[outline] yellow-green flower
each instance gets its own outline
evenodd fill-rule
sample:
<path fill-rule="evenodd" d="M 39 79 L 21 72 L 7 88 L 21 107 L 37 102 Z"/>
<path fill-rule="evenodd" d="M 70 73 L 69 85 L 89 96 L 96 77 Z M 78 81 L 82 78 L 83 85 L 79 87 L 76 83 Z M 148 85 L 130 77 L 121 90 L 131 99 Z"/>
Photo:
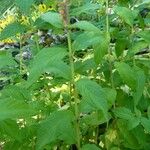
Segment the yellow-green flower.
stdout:
<path fill-rule="evenodd" d="M 20 20 L 21 24 L 27 25 L 31 23 L 29 23 L 29 18 L 25 16 L 22 15 Z"/>
<path fill-rule="evenodd" d="M 48 11 L 47 10 L 47 8 L 45 4 L 40 4 L 38 7 L 38 11 L 41 13 Z"/>

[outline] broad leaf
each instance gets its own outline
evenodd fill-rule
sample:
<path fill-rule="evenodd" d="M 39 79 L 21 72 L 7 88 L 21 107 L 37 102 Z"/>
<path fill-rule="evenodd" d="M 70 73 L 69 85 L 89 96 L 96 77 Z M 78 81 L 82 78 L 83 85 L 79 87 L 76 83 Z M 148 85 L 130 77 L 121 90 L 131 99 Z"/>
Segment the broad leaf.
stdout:
<path fill-rule="evenodd" d="M 84 146 L 80 149 L 83 150 L 102 150 L 100 148 L 93 144 L 85 144 L 87 145 L 82 145 Z"/>
<path fill-rule="evenodd" d="M 100 6 L 101 5 L 97 4 L 88 3 L 80 7 L 75 8 L 71 10 L 71 15 L 76 16 L 77 16 L 83 13 L 87 13 L 88 14 L 94 12 L 95 10 L 100 8 Z"/>
<path fill-rule="evenodd" d="M 61 17 L 59 13 L 53 12 L 48 12 L 44 14 L 41 16 L 41 19 L 45 20 L 44 21 L 49 23 L 55 27 L 60 28 L 64 27 L 63 26 Z"/>
<path fill-rule="evenodd" d="M 138 14 L 138 12 L 134 10 L 130 10 L 129 8 L 124 7 L 116 6 L 114 9 L 117 14 L 128 24 L 131 26 L 133 26 L 134 20 Z"/>
<path fill-rule="evenodd" d="M 95 26 L 89 22 L 87 21 L 80 21 L 76 23 L 72 25 L 71 24 L 71 28 L 79 28 L 79 29 L 87 31 L 100 32 L 100 29 Z"/>
<path fill-rule="evenodd" d="M 117 56 L 118 57 L 123 54 L 123 52 L 125 49 L 128 43 L 127 39 L 125 38 L 121 38 L 117 39 L 117 40 L 115 44 L 115 52 Z"/>
<path fill-rule="evenodd" d="M 20 33 L 20 34 L 25 32 L 27 29 L 27 27 L 26 26 L 21 24 L 17 22 L 13 22 L 15 23 L 10 24 L 3 29 L 5 30 L 2 30 L 1 34 L 0 32 L 0 40 L 1 40 L 12 37 L 12 36 L 16 36 L 16 34 Z"/>
<path fill-rule="evenodd" d="M 146 78 L 143 70 L 137 67 L 134 68 L 135 70 L 136 77 L 135 75 L 136 83 L 136 90 L 134 94 L 133 95 L 134 100 L 134 104 L 137 105 L 143 93 L 146 80 Z"/>
<path fill-rule="evenodd" d="M 85 102 L 83 103 L 86 103 L 91 107 L 96 110 L 102 110 L 102 111 L 105 115 L 108 109 L 108 106 L 106 97 L 103 89 L 96 83 L 95 82 L 88 79 L 82 79 L 80 80 L 79 80 L 76 84 L 78 92 L 83 96 L 83 100 L 81 100 Z"/>
<path fill-rule="evenodd" d="M 119 62 L 115 63 L 115 66 L 120 75 L 122 79 L 130 88 L 135 89 L 136 85 L 135 73 L 131 67 L 127 64 L 123 62 Z"/>
<path fill-rule="evenodd" d="M 3 139 L 6 135 L 11 138 L 16 139 L 19 141 L 20 139 L 19 132 L 20 130 L 18 124 L 17 125 L 16 121 L 8 119 L 7 120 L 1 121 L 0 122 L 0 138 L 2 135 Z"/>
<path fill-rule="evenodd" d="M 144 117 L 141 118 L 141 123 L 145 129 L 147 133 L 148 131 L 150 134 L 150 119 L 148 119 Z"/>
<path fill-rule="evenodd" d="M 107 88 L 103 88 L 103 89 L 105 93 L 108 104 L 109 108 L 111 108 L 113 104 L 114 104 L 116 99 L 117 93 L 115 89 Z"/>
<path fill-rule="evenodd" d="M 37 139 L 37 145 L 36 145 L 38 150 L 42 150 L 45 145 L 50 144 L 53 142 L 58 141 L 58 140 L 63 141 L 68 144 L 72 144 L 76 143 L 76 137 L 74 128 L 73 123 L 72 125 L 74 119 L 74 115 L 69 111 L 65 111 L 60 111 L 53 113 L 45 120 L 41 122 L 38 130 Z"/>
<path fill-rule="evenodd" d="M 100 111 L 95 111 L 97 112 L 93 112 L 90 114 L 85 114 L 81 119 L 81 123 L 85 124 L 89 126 L 96 126 L 107 122 L 109 122 L 107 121 L 111 119 L 111 115 L 109 113 L 107 119 L 104 114 Z"/>
<path fill-rule="evenodd" d="M 16 5 L 18 6 L 22 13 L 27 14 L 31 13 L 30 12 L 30 8 L 34 3 L 35 0 L 15 0 Z"/>
<path fill-rule="evenodd" d="M 8 66 L 13 66 L 17 65 L 17 64 L 9 54 L 5 53 L 2 53 L 1 51 L 0 56 L 0 69 L 1 69 Z"/>
<path fill-rule="evenodd" d="M 53 47 L 49 48 L 45 48 L 40 51 L 35 57 L 31 64 L 29 72 L 28 85 L 29 86 L 38 79 L 40 75 L 48 70 L 53 70 L 54 66 L 56 67 L 55 69 L 58 73 L 59 68 L 63 73 L 63 67 L 61 68 L 61 62 L 63 61 L 61 61 L 64 56 L 68 54 L 67 53 L 66 49 L 59 47 Z M 59 65 L 60 67 L 57 66 Z M 58 69 L 56 69 L 57 67 Z M 63 63 L 62 65 L 63 66 Z"/>
<path fill-rule="evenodd" d="M 99 35 L 100 39 L 99 38 L 99 43 L 98 43 L 93 46 L 94 50 L 94 58 L 95 62 L 97 65 L 101 63 L 102 59 L 104 56 L 108 51 L 110 38 L 109 35 L 105 34 Z"/>
<path fill-rule="evenodd" d="M 73 46 L 73 50 L 79 50 L 86 49 L 86 48 L 99 43 L 100 41 L 100 34 L 98 34 L 95 32 L 89 32 L 85 31 L 85 32 L 77 36 L 75 40 L 72 45 Z"/>
<path fill-rule="evenodd" d="M 133 56 L 137 53 L 141 51 L 142 53 L 142 50 L 148 46 L 148 43 L 144 41 L 140 41 L 133 43 L 131 47 L 128 52 L 129 57 L 130 56 Z"/>
<path fill-rule="evenodd" d="M 146 31 L 141 31 L 138 33 L 136 34 L 145 40 L 149 45 L 150 41 L 150 31 L 148 30 L 144 30 Z"/>
<path fill-rule="evenodd" d="M 5 98 L 7 99 L 0 99 L 0 120 L 11 119 L 15 119 L 19 118 L 17 119 L 24 117 L 28 117 L 35 114 L 35 111 L 32 106 L 21 100 L 16 100 L 9 98 Z"/>
<path fill-rule="evenodd" d="M 133 118 L 134 118 L 134 114 L 131 112 L 132 111 L 127 108 L 123 107 L 119 107 L 113 110 L 113 111 L 116 117 L 118 117 L 122 119 L 129 120 Z"/>

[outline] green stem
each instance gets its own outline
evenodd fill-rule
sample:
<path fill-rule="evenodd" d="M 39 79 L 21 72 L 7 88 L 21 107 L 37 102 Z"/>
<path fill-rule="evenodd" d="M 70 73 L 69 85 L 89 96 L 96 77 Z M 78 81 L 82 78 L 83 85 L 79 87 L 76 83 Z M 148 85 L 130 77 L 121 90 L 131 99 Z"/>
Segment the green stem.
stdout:
<path fill-rule="evenodd" d="M 40 49 L 40 48 L 38 40 L 38 34 L 37 36 L 36 34 L 35 39 L 37 50 L 39 53 Z"/>
<path fill-rule="evenodd" d="M 22 74 L 23 60 L 23 56 L 22 43 L 22 36 L 20 34 L 20 56 L 19 60 L 20 66 L 20 75 L 22 78 Z"/>
<path fill-rule="evenodd" d="M 108 48 L 109 62 L 110 76 L 111 86 L 114 90 L 114 84 L 113 79 L 112 68 L 111 55 L 111 51 L 109 46 Z M 110 0 L 106 0 L 106 35 L 109 40 L 109 15 L 108 10 L 109 6 L 109 2 L 108 1 Z"/>
<path fill-rule="evenodd" d="M 76 143 L 77 149 L 80 150 L 80 129 L 79 116 L 78 101 L 78 96 L 75 86 L 75 72 L 74 61 L 73 56 L 74 58 L 74 53 L 72 49 L 71 34 L 71 32 L 69 28 L 70 24 L 70 20 L 69 22 L 70 19 L 69 12 L 68 8 L 69 10 L 69 3 L 68 5 L 69 1 L 68 0 L 64 0 L 65 4 L 66 2 L 65 12 L 66 18 L 64 18 L 64 22 L 68 23 L 63 25 L 65 26 L 65 28 L 67 32 L 67 38 L 69 53 L 69 57 L 71 72 L 71 76 L 70 87 L 71 97 L 75 98 L 74 99 L 74 103 L 75 117 L 76 118 L 75 122 L 76 136 L 77 136 Z"/>
<path fill-rule="evenodd" d="M 75 106 L 74 107 L 75 111 L 75 115 L 76 119 L 75 123 L 77 138 L 77 146 L 78 150 L 80 150 L 80 132 L 79 121 L 79 117 L 78 102 L 78 97 L 75 87 L 74 89 L 75 85 L 75 78 L 74 63 L 73 56 L 73 52 L 71 44 L 71 40 L 70 31 L 71 30 L 67 29 L 67 36 L 68 46 L 69 52 L 69 56 L 71 71 L 71 75 L 72 77 L 71 82 L 72 86 L 70 86 L 72 92 L 72 96 L 74 97 Z"/>

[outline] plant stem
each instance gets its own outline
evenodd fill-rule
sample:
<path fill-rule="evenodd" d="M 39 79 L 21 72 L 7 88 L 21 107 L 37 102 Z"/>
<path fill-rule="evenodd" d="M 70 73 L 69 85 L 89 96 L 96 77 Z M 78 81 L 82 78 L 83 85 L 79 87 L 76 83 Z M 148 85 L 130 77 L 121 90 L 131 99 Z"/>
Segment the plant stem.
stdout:
<path fill-rule="evenodd" d="M 20 34 L 20 56 L 19 60 L 20 66 L 20 77 L 22 77 L 22 73 L 23 61 L 23 56 L 22 43 L 22 36 Z"/>
<path fill-rule="evenodd" d="M 109 61 L 108 59 L 109 63 L 110 75 L 111 86 L 114 90 L 114 84 L 113 79 L 112 68 L 111 55 L 111 51 L 109 46 L 108 45 L 108 49 Z M 109 38 L 109 15 L 108 11 L 109 7 L 109 2 L 108 1 L 110 0 L 106 0 L 106 35 L 108 40 Z"/>
<path fill-rule="evenodd" d="M 77 138 L 76 143 L 77 141 L 76 145 L 78 149 L 79 150 L 80 150 L 80 132 L 79 117 L 78 102 L 78 96 L 75 86 L 75 73 L 73 56 L 74 54 L 72 49 L 71 36 L 71 32 L 69 28 L 70 24 L 70 23 L 69 19 L 70 20 L 68 8 L 68 1 L 63 1 L 65 2 L 67 6 L 66 7 L 66 13 L 67 17 L 66 15 L 67 20 L 64 20 L 64 22 L 67 22 L 67 26 L 65 26 L 65 28 L 67 32 L 67 38 L 69 53 L 69 58 L 71 70 L 71 82 L 70 82 L 71 84 L 70 85 L 71 97 L 74 97 L 74 102 L 75 106 L 74 104 L 75 116 L 76 120 L 75 121 L 75 125 Z"/>
<path fill-rule="evenodd" d="M 75 108 L 74 106 L 75 111 L 75 115 L 76 119 L 75 123 L 77 138 L 77 146 L 78 150 L 80 150 L 80 132 L 79 121 L 79 117 L 78 102 L 78 97 L 75 87 L 74 89 L 75 85 L 75 75 L 74 66 L 73 53 L 72 49 L 71 42 L 70 30 L 67 30 L 67 38 L 68 42 L 69 56 L 71 71 L 72 80 L 71 78 L 72 81 L 71 82 L 72 86 L 70 86 L 72 93 L 73 98 L 74 96 Z"/>

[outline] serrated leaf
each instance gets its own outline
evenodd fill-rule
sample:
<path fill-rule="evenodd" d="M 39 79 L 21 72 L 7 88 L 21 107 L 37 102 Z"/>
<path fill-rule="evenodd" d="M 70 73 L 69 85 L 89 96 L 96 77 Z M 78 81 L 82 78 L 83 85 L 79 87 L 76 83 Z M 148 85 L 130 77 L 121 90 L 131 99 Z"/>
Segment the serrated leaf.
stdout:
<path fill-rule="evenodd" d="M 21 100 L 16 100 L 9 98 L 5 98 L 7 99 L 1 99 L 0 102 L 0 120 L 11 119 L 15 119 L 25 117 L 30 116 L 35 114 L 35 110 L 30 106 L 32 105 L 30 105 L 25 102 Z"/>
<path fill-rule="evenodd" d="M 141 119 L 141 123 L 145 129 L 147 131 L 145 132 L 150 132 L 150 119 L 149 119 L 142 117 Z"/>
<path fill-rule="evenodd" d="M 136 89 L 133 95 L 134 102 L 135 106 L 137 105 L 143 93 L 146 80 L 146 78 L 143 70 L 137 67 L 134 68 L 135 72 L 136 76 L 135 75 L 136 83 Z"/>
<path fill-rule="evenodd" d="M 117 39 L 117 40 L 115 44 L 115 52 L 117 56 L 118 57 L 123 54 L 123 52 L 125 49 L 128 43 L 127 39 L 125 38 L 121 38 Z"/>
<path fill-rule="evenodd" d="M 123 140 L 123 145 L 128 148 L 133 149 L 137 149 L 141 146 L 140 145 L 134 133 L 136 132 L 136 130 L 134 131 L 130 130 L 129 131 L 127 127 L 128 123 L 126 120 L 125 122 L 122 120 L 118 120 L 117 124 L 119 131 L 119 136 L 120 134 Z"/>
<path fill-rule="evenodd" d="M 108 114 L 106 113 L 108 109 L 108 107 L 107 102 L 104 91 L 97 83 L 88 79 L 83 79 L 79 80 L 76 84 L 78 92 L 83 96 L 83 101 L 92 107 L 93 109 L 98 110 L 103 110 L 101 111 L 105 114 Z"/>
<path fill-rule="evenodd" d="M 41 122 L 38 130 L 37 139 L 37 146 L 36 144 L 37 150 L 41 150 L 45 145 L 50 144 L 53 142 L 58 141 L 58 140 L 63 141 L 68 144 L 72 144 L 76 143 L 76 137 L 74 127 L 72 123 L 74 119 L 74 115 L 69 111 L 65 111 L 60 111 L 52 113 L 47 119 Z"/>
<path fill-rule="evenodd" d="M 140 121 L 140 118 L 134 117 L 133 118 L 128 120 L 128 124 L 127 127 L 130 131 L 131 130 L 139 125 Z"/>
<path fill-rule="evenodd" d="M 93 11 L 94 13 L 95 10 L 100 8 L 100 5 L 98 4 L 88 3 L 80 7 L 75 8 L 71 10 L 71 15 L 76 16 L 80 15 L 82 13 L 87 13 L 88 14 L 92 12 Z"/>
<path fill-rule="evenodd" d="M 13 85 L 9 85 L 9 87 L 8 85 L 6 89 L 5 87 L 2 91 L 1 89 L 0 98 L 3 99 L 10 98 L 18 100 L 27 101 L 29 101 L 31 99 L 29 91 L 21 87 L 20 87 Z"/>
<path fill-rule="evenodd" d="M 78 28 L 82 30 L 89 31 L 97 32 L 101 32 L 100 29 L 95 26 L 91 23 L 87 21 L 80 21 L 76 23 L 72 25 L 71 24 L 71 28 Z"/>
<path fill-rule="evenodd" d="M 76 51 L 79 50 L 85 49 L 90 46 L 97 44 L 100 42 L 100 35 L 95 32 L 85 32 L 77 36 L 72 45 L 74 51 L 75 49 Z"/>
<path fill-rule="evenodd" d="M 129 49 L 128 54 L 129 56 L 133 56 L 137 53 L 141 51 L 148 46 L 148 43 L 144 41 L 140 41 L 133 43 L 131 48 Z"/>
<path fill-rule="evenodd" d="M 59 13 L 53 12 L 48 12 L 46 13 L 41 15 L 41 19 L 45 20 L 44 21 L 49 23 L 55 27 L 59 28 L 63 28 L 63 25 L 61 17 Z"/>
<path fill-rule="evenodd" d="M 144 30 L 146 31 L 142 31 L 138 33 L 137 34 L 137 35 L 144 39 L 149 45 L 150 41 L 150 31 L 148 30 Z"/>
<path fill-rule="evenodd" d="M 3 136 L 7 135 L 7 136 L 11 138 L 16 139 L 19 141 L 20 140 L 19 131 L 19 127 L 17 123 L 16 122 L 16 121 L 8 119 L 9 120 L 1 121 L 0 122 L 0 134 L 2 134 L 3 139 L 4 137 Z"/>
<path fill-rule="evenodd" d="M 116 117 L 118 117 L 122 119 L 129 120 L 133 118 L 134 116 L 135 115 L 131 112 L 132 111 L 127 108 L 123 107 L 119 107 L 113 110 L 113 111 Z"/>
<path fill-rule="evenodd" d="M 30 13 L 30 9 L 32 5 L 33 5 L 35 0 L 15 0 L 16 5 L 18 6 L 21 12 L 25 14 L 29 14 Z"/>
<path fill-rule="evenodd" d="M 71 70 L 69 66 L 65 63 L 62 61 L 58 61 L 60 62 L 56 62 L 52 64 L 52 62 L 50 66 L 46 66 L 48 67 L 44 70 L 47 72 L 53 73 L 58 77 L 62 77 L 68 80 L 72 79 L 71 78 Z"/>
<path fill-rule="evenodd" d="M 103 88 L 104 92 L 106 93 L 106 97 L 109 107 L 110 108 L 111 108 L 113 104 L 114 104 L 116 99 L 117 93 L 115 89 L 107 88 Z"/>
<path fill-rule="evenodd" d="M 29 81 L 27 86 L 29 86 L 38 79 L 41 74 L 45 72 L 49 69 L 53 70 L 54 66 L 57 68 L 57 73 L 60 68 L 61 70 L 61 66 L 62 59 L 66 54 L 67 56 L 67 52 L 65 48 L 57 47 L 52 47 L 50 48 L 45 48 L 40 51 L 35 57 L 31 64 L 29 72 L 29 76 L 28 81 Z M 60 67 L 57 67 L 58 63 L 60 66 Z M 64 72 L 63 71 L 63 70 L 60 71 Z M 63 64 L 62 65 L 63 67 Z"/>
<path fill-rule="evenodd" d="M 104 56 L 108 51 L 110 38 L 109 35 L 103 34 L 98 36 L 100 37 L 99 42 L 100 43 L 98 43 L 93 46 L 94 52 L 94 58 L 95 62 L 97 65 L 101 63 L 102 59 Z"/>
<path fill-rule="evenodd" d="M 135 61 L 139 63 L 150 69 L 150 59 L 145 58 L 141 58 Z"/>
<path fill-rule="evenodd" d="M 5 27 L 0 34 L 0 40 L 5 40 L 3 39 L 9 38 L 13 36 L 16 36 L 16 34 L 20 33 L 20 34 L 25 32 L 27 29 L 27 27 L 26 26 L 21 24 L 17 22 L 13 22 L 15 23 L 12 23 Z"/>
<path fill-rule="evenodd" d="M 85 144 L 87 145 L 82 145 L 84 146 L 80 149 L 83 150 L 102 150 L 100 148 L 93 144 Z"/>
<path fill-rule="evenodd" d="M 95 111 L 97 112 L 93 112 L 90 114 L 84 114 L 86 115 L 82 117 L 81 122 L 82 124 L 82 122 L 87 125 L 90 126 L 95 126 L 108 122 L 108 120 L 112 117 L 110 116 L 112 115 L 108 114 L 106 119 L 105 115 L 100 111 Z"/>
<path fill-rule="evenodd" d="M 114 11 L 128 24 L 132 27 L 134 22 L 134 20 L 138 14 L 138 12 L 134 10 L 130 10 L 129 8 L 119 6 L 115 6 L 117 7 L 114 7 Z"/>
<path fill-rule="evenodd" d="M 116 61 L 115 66 L 120 75 L 122 79 L 130 88 L 135 89 L 136 88 L 136 84 L 135 73 L 131 67 L 127 64 L 123 62 L 117 62 Z"/>
<path fill-rule="evenodd" d="M 0 69 L 1 69 L 8 66 L 13 66 L 17 65 L 17 64 L 11 56 L 6 53 L 0 53 Z"/>

